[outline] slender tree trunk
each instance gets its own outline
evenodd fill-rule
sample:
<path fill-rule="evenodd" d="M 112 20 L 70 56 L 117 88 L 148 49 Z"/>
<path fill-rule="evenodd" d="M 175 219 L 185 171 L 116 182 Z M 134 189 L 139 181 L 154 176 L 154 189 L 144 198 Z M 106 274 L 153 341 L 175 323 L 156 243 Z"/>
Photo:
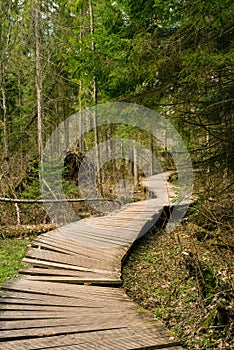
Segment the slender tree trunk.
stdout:
<path fill-rule="evenodd" d="M 150 135 L 150 159 L 151 157 L 150 162 L 150 176 L 152 176 L 154 172 L 154 140 L 153 135 Z"/>
<path fill-rule="evenodd" d="M 64 130 L 65 146 L 66 152 L 70 151 L 69 150 L 70 140 L 69 123 L 69 118 L 65 118 L 67 117 L 65 115 L 64 124 Z"/>
<path fill-rule="evenodd" d="M 18 79 L 18 85 L 19 89 L 18 96 L 18 103 L 20 110 L 19 114 L 20 120 L 20 135 L 24 134 L 23 133 L 23 129 L 22 125 L 23 121 L 21 109 L 23 105 L 21 90 L 21 81 L 19 76 Z M 23 153 L 24 155 L 23 148 L 23 141 L 21 136 L 20 141 L 20 149 L 21 171 L 23 171 Z"/>
<path fill-rule="evenodd" d="M 43 107 L 42 86 L 42 76 L 41 55 L 41 42 L 40 28 L 41 16 L 39 6 L 40 5 L 36 4 L 35 13 L 35 59 L 36 77 L 36 81 L 37 103 L 37 110 L 38 132 L 38 149 L 39 159 L 41 159 L 43 148 Z"/>
<path fill-rule="evenodd" d="M 89 0 L 89 5 L 90 21 L 90 30 L 92 37 L 91 46 L 91 50 L 94 51 L 95 51 L 95 46 L 93 37 L 94 31 L 94 18 L 93 7 L 92 0 Z"/>
<path fill-rule="evenodd" d="M 107 154 L 109 159 L 113 158 L 112 157 L 112 142 L 111 138 L 112 134 L 112 129 L 111 125 L 108 126 L 107 137 Z"/>
<path fill-rule="evenodd" d="M 3 68 L 2 71 L 2 81 L 1 86 L 2 100 L 3 118 L 3 134 L 4 152 L 4 157 L 7 158 L 9 153 L 8 136 L 8 129 L 7 122 L 8 124 L 7 111 L 6 93 L 5 88 L 5 73 Z"/>
<path fill-rule="evenodd" d="M 66 99 L 66 91 L 64 87 L 64 83 L 62 79 L 59 80 L 58 87 L 59 95 L 61 98 L 61 102 L 59 102 L 58 107 L 59 107 L 58 110 L 59 117 L 62 118 L 64 126 L 64 141 L 65 151 L 67 152 L 69 151 L 70 139 L 69 118 L 68 120 L 67 116 Z"/>
<path fill-rule="evenodd" d="M 79 133 L 78 137 L 79 145 L 79 149 L 81 153 L 83 152 L 84 148 L 83 141 L 83 137 L 82 135 L 83 131 L 83 127 L 82 112 L 82 89 L 83 87 L 82 80 L 80 77 L 79 84 L 79 119 L 78 123 L 79 123 L 78 127 Z M 82 15 L 82 11 L 80 11 L 80 39 L 80 51 L 82 51 L 82 39 L 83 34 Z"/>
<path fill-rule="evenodd" d="M 210 149 L 210 134 L 208 130 L 207 129 L 206 136 L 206 146 L 209 151 Z M 207 169 L 207 173 L 210 173 L 210 166 L 208 163 Z"/>
<path fill-rule="evenodd" d="M 100 187 L 101 193 L 102 191 L 102 181 L 101 164 L 100 153 L 98 145 L 99 145 L 98 124 L 97 108 L 96 107 L 98 101 L 97 90 L 97 85 L 96 76 L 94 73 L 93 80 L 93 101 L 95 105 L 94 112 L 94 134 L 96 149 L 96 163 L 98 171 L 97 174 L 97 180 Z M 91 49 L 94 54 L 95 51 L 95 45 L 93 36 L 94 34 L 94 20 L 93 5 L 92 0 L 89 0 L 89 4 L 90 22 L 91 43 Z"/>
<path fill-rule="evenodd" d="M 83 125 L 82 114 L 82 110 L 81 93 L 82 86 L 82 82 L 80 79 L 79 96 L 80 94 L 79 99 L 79 117 L 78 124 L 79 122 L 78 129 L 79 133 L 78 138 L 79 146 L 79 150 L 82 154 L 83 150 L 83 135 L 82 137 L 83 129 Z"/>
<path fill-rule="evenodd" d="M 138 184 L 138 171 L 137 154 L 136 142 L 137 141 L 133 140 L 133 164 L 134 186 L 137 186 Z"/>

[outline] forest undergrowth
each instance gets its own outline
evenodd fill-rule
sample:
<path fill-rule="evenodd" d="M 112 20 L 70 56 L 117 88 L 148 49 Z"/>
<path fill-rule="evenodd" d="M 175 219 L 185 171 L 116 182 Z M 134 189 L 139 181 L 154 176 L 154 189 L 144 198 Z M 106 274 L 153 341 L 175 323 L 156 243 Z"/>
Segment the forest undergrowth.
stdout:
<path fill-rule="evenodd" d="M 206 182 L 206 199 L 195 201 L 184 219 L 173 232 L 169 232 L 156 226 L 145 236 L 135 243 L 123 267 L 123 285 L 128 295 L 143 307 L 152 311 L 157 319 L 162 320 L 181 341 L 186 349 L 233 349 L 234 319 L 234 284 L 233 275 L 234 269 L 233 256 L 234 248 L 233 225 L 233 199 L 230 185 L 225 181 L 219 182 L 213 179 L 213 183 Z M 199 181 L 200 192 L 203 186 Z M 228 187 L 229 191 L 224 189 Z"/>

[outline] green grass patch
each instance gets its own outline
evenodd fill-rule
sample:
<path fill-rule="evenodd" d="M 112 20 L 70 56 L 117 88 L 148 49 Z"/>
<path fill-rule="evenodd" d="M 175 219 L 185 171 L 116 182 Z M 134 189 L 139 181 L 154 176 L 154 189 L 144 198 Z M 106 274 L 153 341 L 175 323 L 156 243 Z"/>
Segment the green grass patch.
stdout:
<path fill-rule="evenodd" d="M 13 278 L 17 276 L 19 270 L 23 265 L 22 260 L 25 255 L 26 250 L 28 245 L 34 237 L 27 237 L 22 239 L 17 238 L 9 239 L 0 239 L 0 285 L 8 280 Z"/>

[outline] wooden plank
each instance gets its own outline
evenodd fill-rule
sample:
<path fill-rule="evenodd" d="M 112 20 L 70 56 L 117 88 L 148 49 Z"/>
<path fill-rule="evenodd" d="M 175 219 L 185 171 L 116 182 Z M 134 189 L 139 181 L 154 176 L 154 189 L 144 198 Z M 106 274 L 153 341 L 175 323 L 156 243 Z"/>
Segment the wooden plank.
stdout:
<path fill-rule="evenodd" d="M 27 321 L 30 320 L 49 319 L 51 320 L 64 318 L 64 324 L 66 324 L 66 319 L 71 320 L 69 319 L 77 318 L 78 316 L 84 319 L 89 318 L 91 319 L 92 317 L 97 316 L 100 320 L 107 315 L 109 319 L 112 319 L 120 313 L 121 313 L 121 318 L 126 320 L 131 317 L 131 313 L 134 311 L 133 317 L 137 322 L 137 312 L 133 309 L 131 305 L 125 303 L 117 302 L 115 306 L 110 301 L 105 304 L 104 303 L 98 304 L 98 302 L 90 301 L 88 305 L 84 302 L 80 302 L 80 305 L 76 307 L 73 306 L 69 307 L 64 307 L 64 311 L 61 311 L 58 306 L 58 311 L 54 310 L 47 310 L 48 305 L 40 304 L 41 310 L 34 311 L 33 307 L 37 305 L 32 305 L 31 310 L 29 304 L 24 305 L 26 310 L 2 310 L 0 319 L 2 324 L 6 321 L 14 322 L 17 320 L 23 320 Z"/>
<path fill-rule="evenodd" d="M 76 241 L 71 238 L 66 236 L 66 235 L 61 233 L 59 236 L 44 236 L 44 234 L 42 238 L 42 235 L 35 240 L 35 244 L 40 244 L 40 242 L 44 242 L 55 246 L 60 248 L 63 247 L 76 254 L 81 255 L 97 258 L 101 257 L 103 259 L 110 260 L 111 257 L 115 256 L 115 251 L 111 250 L 98 249 L 87 247 L 83 245 L 81 245 Z"/>
<path fill-rule="evenodd" d="M 29 305 L 61 306 L 72 307 L 80 307 L 80 312 L 84 309 L 87 313 L 89 308 L 96 309 L 100 312 L 100 308 L 105 309 L 111 306 L 111 310 L 116 310 L 125 308 L 129 310 L 131 309 L 135 311 L 135 305 L 127 300 L 121 299 L 114 299 L 114 306 L 113 303 L 113 299 L 110 298 L 98 299 L 94 297 L 96 296 L 88 298 L 88 294 L 82 298 L 76 297 L 56 296 L 52 294 L 51 295 L 43 294 L 39 294 L 27 292 L 18 292 L 6 291 L 4 295 L 1 299 L 1 305 L 4 304 L 4 298 L 9 303 L 14 304 L 25 305 L 26 308 L 28 304 Z M 96 303 L 95 305 L 94 300 Z M 86 305 L 87 307 L 85 310 Z M 14 306 L 11 307 L 14 308 Z"/>
<path fill-rule="evenodd" d="M 36 302 L 34 305 L 24 304 L 12 304 L 0 303 L 0 310 L 3 311 L 8 311 L 6 310 L 15 311 L 35 311 L 33 312 L 42 311 L 48 312 L 50 311 L 61 312 L 61 314 L 65 312 L 67 313 L 71 310 L 75 313 L 79 311 L 79 306 L 71 306 L 73 307 L 66 306 L 60 305 L 62 306 L 52 305 L 45 305 L 47 306 L 40 305 L 36 305 Z"/>
<path fill-rule="evenodd" d="M 77 256 L 60 253 L 46 250 L 47 249 L 41 249 L 31 248 L 27 251 L 26 256 L 26 258 L 29 258 L 45 260 L 55 262 L 76 266 L 98 270 L 102 270 L 102 271 L 106 270 L 109 271 L 113 269 L 113 266 L 109 266 L 104 262 L 100 260 L 96 260 L 93 258 L 86 257 L 82 256 Z"/>
<path fill-rule="evenodd" d="M 18 279 L 11 281 L 5 283 L 2 288 L 9 290 L 22 291 L 26 292 L 42 294 L 50 295 L 75 297 L 89 300 L 94 296 L 99 298 L 100 302 L 103 298 L 106 302 L 110 298 L 117 300 L 125 300 L 131 303 L 129 297 L 121 290 L 116 288 L 106 287 L 79 285 L 68 284 L 48 282 L 30 281 L 23 278 L 18 278 Z"/>
<path fill-rule="evenodd" d="M 23 263 L 33 265 L 33 266 L 46 267 L 52 268 L 52 267 L 65 269 L 72 270 L 81 271 L 92 272 L 96 272 L 101 274 L 103 272 L 105 275 L 110 273 L 110 275 L 114 272 L 110 271 L 104 270 L 99 270 L 90 268 L 80 267 L 82 266 L 77 266 L 66 264 L 53 262 L 40 260 L 31 258 L 24 258 L 22 261 Z"/>
<path fill-rule="evenodd" d="M 83 306 L 81 304 L 79 299 L 75 298 L 58 297 L 54 296 L 48 296 L 46 297 L 42 295 L 38 294 L 38 295 L 31 293 L 26 293 L 23 297 L 23 293 L 12 293 L 14 294 L 5 295 L 5 297 L 0 299 L 0 305 L 7 304 L 13 304 L 12 308 L 14 308 L 14 304 L 20 305 L 24 305 L 26 309 L 28 304 L 29 305 L 40 305 L 49 306 L 53 305 L 54 306 L 73 307 L 77 307 L 82 308 Z M 92 306 L 90 303 L 88 306 L 94 308 L 96 308 L 101 309 L 99 308 L 106 306 L 103 304 L 104 305 Z M 30 294 L 28 296 L 28 298 L 26 294 Z M 0 317 L 1 319 L 1 314 Z"/>
<path fill-rule="evenodd" d="M 45 275 L 47 276 L 42 275 L 44 276 L 29 276 L 25 277 L 27 280 L 40 281 L 56 282 L 63 283 L 69 283 L 82 284 L 86 283 L 94 285 L 122 285 L 122 280 L 119 278 L 111 278 L 107 276 L 106 277 L 92 278 L 87 277 L 85 278 L 69 276 L 51 276 Z"/>
<path fill-rule="evenodd" d="M 90 247 L 97 247 L 100 249 L 111 249 L 109 248 L 115 249 L 121 247 L 130 246 L 128 245 L 133 243 L 134 238 L 137 234 L 137 230 L 134 229 L 134 231 L 130 232 L 125 231 L 125 236 L 123 240 L 122 237 L 119 238 L 116 232 L 116 226 L 111 228 L 113 229 L 112 230 L 115 236 L 114 238 L 106 236 L 104 234 L 99 236 L 99 237 L 92 234 L 87 235 L 89 234 L 85 233 L 85 231 L 81 231 L 78 233 L 72 233 L 74 232 L 67 233 L 68 236 L 73 238 L 77 240 L 80 244 L 83 244 Z M 126 226 L 124 229 L 127 230 Z"/>
<path fill-rule="evenodd" d="M 109 226 L 101 221 L 100 223 L 96 222 L 92 223 L 91 221 L 90 224 L 80 225 L 78 221 L 77 226 L 78 227 L 70 227 L 64 226 L 63 231 L 64 234 L 66 235 L 70 233 L 75 233 L 80 231 L 78 230 L 83 230 L 88 231 L 90 227 L 94 227 L 92 228 L 97 229 L 99 228 L 110 233 L 111 229 L 107 227 Z M 116 229 L 119 231 L 125 226 L 120 224 L 118 224 L 120 225 L 115 224 Z M 132 224 L 132 228 L 130 223 L 128 226 L 129 231 L 135 231 L 135 225 Z"/>
<path fill-rule="evenodd" d="M 34 320 L 33 319 L 4 321 L 1 322 L 1 330 L 14 330 L 30 328 L 40 328 L 52 326 L 60 326 L 67 325 L 65 326 L 74 325 L 79 325 L 80 322 L 87 322 L 91 324 L 95 323 L 99 324 L 100 318 L 100 309 L 98 314 L 98 312 L 90 314 L 87 313 L 85 319 L 83 314 L 79 316 L 79 313 L 72 317 L 65 317 L 61 314 L 60 318 L 54 319 L 40 319 L 38 318 Z M 111 319 L 116 319 L 120 318 L 123 319 L 122 311 L 116 310 L 111 311 L 107 310 L 103 310 L 103 316 L 101 319 L 102 320 L 106 319 L 108 321 Z M 131 317 L 134 318 L 132 325 L 136 319 L 135 315 Z M 130 322 L 132 318 L 128 317 L 128 322 Z"/>
<path fill-rule="evenodd" d="M 90 239 L 110 243 L 116 246 L 126 245 L 127 244 L 132 243 L 132 241 L 128 239 L 127 234 L 125 237 L 123 232 L 121 235 L 120 235 L 116 233 L 116 235 L 114 230 L 110 230 L 111 234 L 110 233 L 106 233 L 102 230 L 99 229 L 99 230 L 96 229 L 95 231 L 91 232 L 91 230 L 87 231 L 84 229 L 78 229 L 80 230 L 76 233 L 76 237 L 78 238 L 85 237 L 86 239 Z"/>
<path fill-rule="evenodd" d="M 60 322 L 60 325 L 53 324 L 53 320 L 47 320 L 47 325 L 45 324 L 41 327 L 35 326 L 37 321 L 38 320 L 34 321 L 34 327 L 30 321 L 27 326 L 27 322 L 24 322 L 24 328 L 18 329 L 14 329 L 7 330 L 1 329 L 1 340 L 5 339 L 24 338 L 35 336 L 39 337 L 42 336 L 49 336 L 53 335 L 70 333 L 79 332 L 89 332 L 123 328 L 132 327 L 139 327 L 143 326 L 142 320 L 137 319 L 136 315 L 129 317 L 124 317 L 120 314 L 116 315 L 112 314 L 111 316 L 105 315 L 100 317 L 100 314 L 93 318 L 92 315 L 87 314 L 87 316 L 76 319 L 72 322 L 73 317 L 70 316 L 68 319 L 68 325 L 65 318 L 62 325 Z M 8 321 L 8 326 L 10 324 Z M 48 322 L 51 321 L 51 324 Z"/>
<path fill-rule="evenodd" d="M 0 298 L 1 303 L 4 298 L 11 298 L 13 299 L 18 298 L 18 299 L 23 301 L 24 302 L 29 301 L 30 304 L 32 299 L 38 302 L 41 301 L 46 300 L 49 304 L 50 300 L 57 301 L 59 302 L 59 306 L 62 303 L 70 301 L 72 302 L 72 305 L 77 305 L 77 299 L 76 297 L 66 296 L 52 296 L 38 292 L 28 291 L 29 290 L 23 291 L 18 291 L 13 289 L 9 289 L 9 285 L 5 285 L 7 284 L 5 282 L 0 291 Z"/>
<path fill-rule="evenodd" d="M 114 251 L 113 253 L 108 255 L 105 251 L 101 252 L 102 251 L 95 251 L 93 248 L 92 252 L 87 253 L 83 248 L 82 246 L 77 247 L 72 250 L 73 249 L 68 249 L 63 245 L 65 244 L 58 243 L 53 241 L 49 243 L 44 241 L 45 240 L 36 240 L 38 241 L 34 241 L 31 245 L 31 247 L 41 248 L 45 248 L 52 251 L 64 253 L 70 255 L 87 257 L 88 258 L 92 258 L 98 261 L 104 261 L 108 262 L 112 260 L 115 256 Z"/>
<path fill-rule="evenodd" d="M 22 318 L 18 320 L 14 319 L 10 321 L 5 321 L 1 322 L 1 330 L 14 330 L 30 328 L 38 328 L 64 325 L 62 326 L 76 325 L 78 328 L 80 324 L 85 325 L 87 329 L 97 324 L 103 323 L 103 327 L 106 325 L 110 326 L 114 328 L 131 327 L 144 329 L 146 331 L 150 329 L 153 330 L 157 329 L 158 333 L 163 331 L 165 335 L 165 328 L 161 323 L 154 320 L 153 322 L 148 319 L 142 317 L 135 311 L 126 309 L 126 311 L 114 309 L 114 310 L 105 309 L 102 316 L 100 318 L 100 310 L 91 308 L 85 314 L 82 310 L 75 313 L 70 311 L 68 315 L 64 312 L 60 313 L 60 311 L 47 312 L 45 311 L 29 312 L 30 317 L 23 319 L 27 312 L 22 312 Z M 11 313 L 15 315 L 20 315 L 20 312 Z M 46 323 L 42 323 L 44 319 Z"/>
<path fill-rule="evenodd" d="M 76 271 L 64 269 L 55 269 L 41 268 L 37 268 L 33 267 L 35 268 L 23 268 L 19 271 L 23 273 L 21 274 L 38 275 L 42 275 L 61 276 L 70 276 L 79 277 L 83 278 L 87 276 L 87 272 L 81 271 Z M 93 272 L 89 272 L 88 275 L 90 277 L 100 277 L 104 275 L 102 274 Z M 118 275 L 113 273 L 113 276 L 117 276 Z M 109 274 L 106 276 L 110 276 L 110 274 Z"/>
<path fill-rule="evenodd" d="M 80 237 L 81 236 L 83 236 L 87 238 L 95 238 L 98 240 L 107 240 L 113 242 L 113 244 L 117 245 L 121 245 L 130 242 L 124 238 L 124 231 L 120 236 L 116 231 L 116 236 L 115 234 L 113 230 L 114 229 L 106 231 L 97 227 L 94 229 L 89 228 L 84 226 L 85 227 L 79 227 L 76 231 L 73 227 L 73 229 L 68 229 L 64 230 L 64 234 L 65 232 L 67 236 L 75 235 L 76 239 Z"/>
<path fill-rule="evenodd" d="M 90 237 L 85 236 L 87 235 L 82 236 L 77 234 L 71 233 L 69 233 L 68 236 L 73 238 L 77 240 L 80 244 L 84 244 L 86 246 L 93 247 L 97 247 L 100 249 L 108 249 L 119 248 L 121 245 L 116 242 L 113 242 L 105 240 L 97 239 Z M 122 244 L 121 246 L 124 247 L 128 246 L 127 245 L 128 244 Z"/>
<path fill-rule="evenodd" d="M 15 349 L 20 350 L 33 350 L 58 348 L 65 349 L 69 348 L 72 349 L 84 349 L 119 350 L 142 350 L 150 346 L 159 349 L 171 347 L 176 345 L 176 343 L 171 341 L 171 343 L 167 337 L 155 337 L 155 329 L 146 331 L 145 329 L 138 328 L 137 330 L 129 327 L 129 328 L 106 330 L 97 332 L 72 334 L 39 338 L 12 341 L 3 343 L 6 346 L 3 350 L 11 350 Z"/>
<path fill-rule="evenodd" d="M 123 317 L 124 312 L 129 318 L 133 311 L 136 319 L 137 315 L 136 311 L 131 304 L 117 300 L 113 305 L 113 301 L 109 300 L 104 303 L 102 299 L 99 303 L 97 299 L 92 299 L 88 301 L 80 299 L 75 305 L 74 301 L 72 305 L 62 307 L 65 311 L 60 311 L 61 303 L 58 307 L 52 304 L 47 305 L 45 299 L 45 302 L 28 304 L 23 304 L 19 305 L 22 309 L 25 308 L 25 310 L 2 310 L 0 320 L 10 320 L 14 321 L 18 319 L 20 320 L 41 319 L 46 319 L 44 318 L 53 319 L 60 318 L 69 319 L 74 317 L 81 316 L 85 318 L 97 315 L 101 321 L 102 315 L 104 316 L 106 312 L 109 314 L 117 314 L 121 311 Z M 54 310 L 46 310 L 52 305 L 54 306 Z M 40 307 L 40 310 L 35 310 L 32 308 L 36 306 Z M 11 304 L 13 309 L 15 304 Z M 64 302 L 66 303 L 66 299 Z"/>
<path fill-rule="evenodd" d="M 33 267 L 35 268 L 24 268 L 19 271 L 24 275 L 27 275 L 26 279 L 47 280 L 60 281 L 76 281 L 79 283 L 87 283 L 85 282 L 104 284 L 108 283 L 109 284 L 122 284 L 122 281 L 120 277 L 120 272 L 106 275 L 104 274 L 80 271 L 76 271 L 64 269 L 55 269 L 39 268 Z"/>

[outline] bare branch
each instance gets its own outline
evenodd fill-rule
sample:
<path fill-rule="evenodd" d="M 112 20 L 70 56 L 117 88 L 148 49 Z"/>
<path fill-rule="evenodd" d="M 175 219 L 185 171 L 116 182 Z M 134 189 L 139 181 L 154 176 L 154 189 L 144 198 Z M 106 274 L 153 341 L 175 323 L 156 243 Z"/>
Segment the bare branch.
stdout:
<path fill-rule="evenodd" d="M 4 198 L 0 198 L 0 202 L 20 203 L 29 204 L 35 204 L 52 203 L 56 204 L 60 203 L 64 203 L 69 202 L 67 203 L 80 202 L 93 202 L 102 201 L 115 202 L 119 204 L 120 207 L 121 205 L 120 201 L 116 200 L 101 198 L 89 198 L 75 199 L 77 198 L 71 199 L 47 199 L 24 199 Z"/>

